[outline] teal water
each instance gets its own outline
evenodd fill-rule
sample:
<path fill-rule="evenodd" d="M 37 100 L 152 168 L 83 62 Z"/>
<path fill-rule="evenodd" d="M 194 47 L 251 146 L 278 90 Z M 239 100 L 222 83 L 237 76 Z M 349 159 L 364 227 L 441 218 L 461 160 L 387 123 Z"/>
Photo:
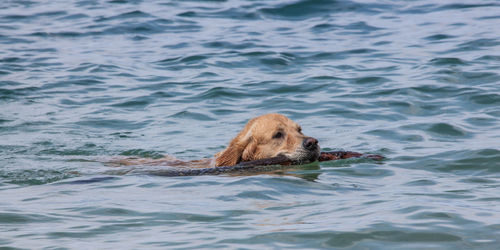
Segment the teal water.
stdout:
<path fill-rule="evenodd" d="M 239 248 L 243 249 L 320 248 L 391 249 L 497 249 L 500 244 L 500 5 L 499 1 L 338 1 L 316 0 L 274 1 L 227 0 L 211 1 L 92 1 L 11 1 L 0 2 L 0 247 L 28 249 L 132 249 Z M 142 173 L 113 175 L 105 162 L 115 156 L 136 156 L 154 158 L 169 154 L 187 160 L 209 157 L 223 148 L 250 118 L 269 112 L 281 112 L 301 124 L 305 134 L 316 137 L 324 149 L 385 154 L 386 161 L 350 160 L 317 163 L 262 173 L 169 178 Z"/>

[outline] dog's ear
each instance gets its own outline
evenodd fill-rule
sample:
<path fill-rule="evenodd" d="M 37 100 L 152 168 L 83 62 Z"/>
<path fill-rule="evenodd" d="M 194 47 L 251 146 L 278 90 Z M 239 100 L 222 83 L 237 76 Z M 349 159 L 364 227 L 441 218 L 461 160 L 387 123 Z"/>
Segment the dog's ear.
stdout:
<path fill-rule="evenodd" d="M 217 167 L 222 166 L 232 166 L 238 164 L 242 159 L 243 153 L 248 145 L 250 140 L 249 139 L 242 141 L 239 140 L 239 136 L 238 136 L 231 141 L 228 147 L 224 150 L 220 152 L 215 155 L 216 159 L 216 163 L 215 164 Z"/>
<path fill-rule="evenodd" d="M 231 141 L 226 149 L 214 155 L 216 156 L 215 165 L 218 166 L 232 166 L 238 164 L 242 160 L 246 160 L 246 157 L 251 155 L 245 154 L 244 156 L 244 151 L 251 152 L 251 151 L 246 150 L 248 145 L 253 141 L 251 129 L 256 119 L 254 118 L 249 121 L 246 125 L 232 141 Z M 256 150 L 253 148 L 252 152 Z"/>
<path fill-rule="evenodd" d="M 246 161 L 255 160 L 255 156 L 257 148 L 257 142 L 255 139 L 251 138 L 250 137 L 250 141 L 248 144 L 245 148 L 243 152 L 241 157 L 241 161 Z"/>

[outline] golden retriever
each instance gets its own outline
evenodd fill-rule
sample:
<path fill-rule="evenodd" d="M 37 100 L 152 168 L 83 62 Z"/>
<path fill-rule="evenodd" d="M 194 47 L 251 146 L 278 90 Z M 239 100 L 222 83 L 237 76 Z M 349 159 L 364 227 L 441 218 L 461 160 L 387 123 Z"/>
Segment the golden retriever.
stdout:
<path fill-rule="evenodd" d="M 301 127 L 295 122 L 283 115 L 279 114 L 267 114 L 251 119 L 235 138 L 231 140 L 227 148 L 215 155 L 215 166 L 230 166 L 238 164 L 239 162 L 263 159 L 283 155 L 292 161 L 298 163 L 305 163 L 315 161 L 318 157 L 320 152 L 320 148 L 316 139 L 302 134 Z"/>
<path fill-rule="evenodd" d="M 215 154 L 215 159 L 206 159 L 190 161 L 182 161 L 169 156 L 159 159 L 152 160 L 132 158 L 124 159 L 111 162 L 114 165 L 161 165 L 179 167 L 209 167 L 232 166 L 242 162 L 263 159 L 283 155 L 296 164 L 314 162 L 319 158 L 320 150 L 317 139 L 303 135 L 300 125 L 283 115 L 274 113 L 264 115 L 251 119 L 239 133 L 229 144 L 224 150 Z"/>

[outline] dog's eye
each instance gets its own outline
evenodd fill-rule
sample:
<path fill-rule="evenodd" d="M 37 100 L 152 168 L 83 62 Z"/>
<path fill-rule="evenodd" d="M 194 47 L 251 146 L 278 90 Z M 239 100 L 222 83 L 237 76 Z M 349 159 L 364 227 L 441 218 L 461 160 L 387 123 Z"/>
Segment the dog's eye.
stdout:
<path fill-rule="evenodd" d="M 297 131 L 300 133 L 302 133 L 302 128 L 300 127 L 298 127 Z"/>
<path fill-rule="evenodd" d="M 273 135 L 273 139 L 278 139 L 283 137 L 283 133 L 282 132 L 278 132 Z"/>

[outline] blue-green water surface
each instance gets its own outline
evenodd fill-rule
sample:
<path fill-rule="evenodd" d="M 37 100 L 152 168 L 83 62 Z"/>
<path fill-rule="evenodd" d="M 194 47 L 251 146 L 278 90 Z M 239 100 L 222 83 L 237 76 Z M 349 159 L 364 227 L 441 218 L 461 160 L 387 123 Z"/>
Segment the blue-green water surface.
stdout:
<path fill-rule="evenodd" d="M 284 0 L 279 1 L 249 0 L 191 1 L 92 0 L 52 1 L 9 0 L 0 2 L 0 247 L 30 249 L 183 249 L 187 248 L 270 249 L 288 248 L 303 249 L 334 248 L 377 249 L 498 249 L 500 241 L 500 2 L 491 0 L 464 1 Z M 317 163 L 268 172 L 217 176 L 165 177 L 142 173 L 114 174 L 120 170 L 105 163 L 114 157 L 136 156 L 150 158 L 172 155 L 188 161 L 210 156 L 224 148 L 250 117 L 271 112 L 283 113 L 302 125 L 304 133 L 317 138 L 323 148 L 383 154 L 389 159 L 381 162 L 359 159 Z"/>

